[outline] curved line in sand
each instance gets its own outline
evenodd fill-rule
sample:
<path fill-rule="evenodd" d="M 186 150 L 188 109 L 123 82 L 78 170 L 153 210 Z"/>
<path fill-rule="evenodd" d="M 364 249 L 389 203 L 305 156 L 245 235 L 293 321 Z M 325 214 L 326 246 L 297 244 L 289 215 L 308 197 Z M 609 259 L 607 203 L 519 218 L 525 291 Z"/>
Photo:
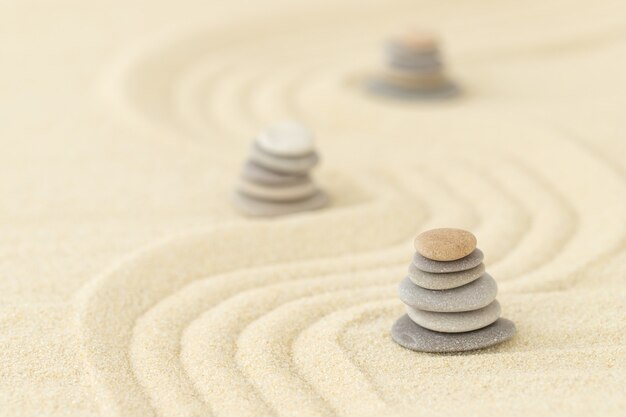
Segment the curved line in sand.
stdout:
<path fill-rule="evenodd" d="M 300 331 L 301 324 L 311 322 L 337 308 L 338 304 L 342 306 L 362 303 L 367 301 L 379 299 L 383 288 L 388 291 L 387 297 L 393 296 L 395 284 L 379 287 L 372 287 L 361 290 L 347 290 L 303 298 L 282 305 L 246 326 L 239 335 L 237 341 L 238 348 L 235 353 L 237 365 L 266 400 L 283 416 L 289 416 L 299 412 L 303 415 L 315 416 L 328 414 L 328 403 L 320 398 L 313 388 L 298 375 L 298 370 L 291 361 L 291 344 Z M 377 398 L 375 393 L 362 392 L 361 398 Z M 270 373 L 265 372 L 266 366 L 275 366 L 277 371 Z M 257 350 L 259 344 L 267 349 Z"/>
<path fill-rule="evenodd" d="M 220 409 L 219 415 L 227 415 L 234 410 L 248 410 L 250 415 L 254 415 L 258 407 L 241 405 L 241 399 L 259 395 L 241 371 L 230 366 L 235 361 L 237 336 L 245 327 L 284 305 L 315 294 L 328 294 L 334 291 L 349 291 L 382 282 L 392 283 L 393 274 L 384 274 L 382 268 L 375 277 L 371 271 L 355 271 L 338 274 L 298 278 L 294 281 L 284 282 L 242 292 L 208 310 L 191 322 L 185 330 L 182 339 L 181 359 L 186 371 L 194 382 L 197 389 L 208 403 L 213 404 Z M 217 332 L 223 332 L 224 337 L 217 336 L 218 343 L 210 337 Z M 221 388 L 230 387 L 224 391 L 211 389 L 218 381 Z M 240 392 L 232 391 L 241 386 L 248 387 Z M 363 277 L 363 281 L 355 280 L 354 276 Z"/>
<path fill-rule="evenodd" d="M 274 261 L 296 260 L 330 255 L 334 256 L 361 251 L 365 252 L 381 245 L 396 244 L 399 238 L 406 236 L 406 226 L 419 218 L 420 204 L 416 207 L 405 206 L 402 199 L 390 195 L 386 198 L 359 208 L 359 216 L 354 216 L 354 210 L 349 208 L 338 209 L 325 213 L 294 218 L 280 223 L 252 224 L 217 230 L 212 233 L 176 239 L 140 253 L 86 287 L 79 300 L 83 304 L 80 313 L 81 343 L 88 366 L 94 376 L 96 389 L 104 404 L 102 409 L 142 413 L 152 413 L 150 403 L 134 381 L 130 368 L 122 365 L 127 362 L 125 349 L 119 349 L 130 341 L 136 314 L 142 314 L 161 298 L 203 275 L 228 271 L 259 263 L 270 264 Z M 387 212 L 390 207 L 399 216 L 406 218 L 405 227 L 375 230 L 367 225 L 369 217 L 379 211 L 376 217 Z M 350 244 L 341 248 L 312 249 L 307 247 L 293 248 L 292 236 L 296 235 L 310 242 L 312 233 L 322 239 L 333 239 Z M 252 238 L 258 243 L 246 253 L 241 253 L 238 242 Z M 144 269 L 144 265 L 161 265 L 158 274 Z M 354 230 L 360 230 L 363 240 L 356 242 L 351 238 Z M 120 361 L 119 365 L 109 369 L 101 364 L 112 361 Z M 141 292 L 136 294 L 127 289 L 130 284 Z M 314 224 L 303 220 L 309 217 L 315 218 Z M 273 243 L 266 247 L 264 241 Z M 97 296 L 106 293 L 106 298 Z"/>

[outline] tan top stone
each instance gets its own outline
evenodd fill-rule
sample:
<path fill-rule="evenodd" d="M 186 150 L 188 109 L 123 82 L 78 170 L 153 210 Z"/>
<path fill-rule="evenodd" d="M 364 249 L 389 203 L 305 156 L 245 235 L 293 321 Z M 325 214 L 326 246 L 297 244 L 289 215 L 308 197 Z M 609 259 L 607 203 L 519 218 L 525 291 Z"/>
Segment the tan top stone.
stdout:
<path fill-rule="evenodd" d="M 437 49 L 438 45 L 437 39 L 431 34 L 427 32 L 411 30 L 395 36 L 390 39 L 392 43 L 414 51 L 432 51 Z"/>
<path fill-rule="evenodd" d="M 433 229 L 419 234 L 414 241 L 414 245 L 417 252 L 426 258 L 438 261 L 452 261 L 460 259 L 472 253 L 476 248 L 477 241 L 475 236 L 471 233 L 462 229 L 448 228 L 441 228 L 439 229 Z"/>

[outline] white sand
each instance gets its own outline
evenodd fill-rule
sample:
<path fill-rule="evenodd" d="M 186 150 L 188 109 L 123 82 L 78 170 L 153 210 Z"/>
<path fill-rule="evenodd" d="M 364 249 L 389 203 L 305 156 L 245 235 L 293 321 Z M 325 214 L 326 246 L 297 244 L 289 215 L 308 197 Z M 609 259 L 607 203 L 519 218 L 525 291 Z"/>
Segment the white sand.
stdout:
<path fill-rule="evenodd" d="M 439 2 L 291 2 L 122 1 L 92 2 L 25 0 L 0 4 L 0 142 L 0 416 L 357 416 L 487 415 L 554 416 L 620 416 L 625 408 L 626 358 L 626 158 L 625 116 L 626 6 L 623 1 Z M 443 226 L 468 228 L 476 233 L 490 273 L 499 281 L 503 315 L 517 322 L 519 334 L 513 341 L 484 352 L 449 356 L 415 354 L 392 343 L 388 329 L 404 309 L 394 292 L 412 257 L 412 238 L 423 229 Z M 281 118 L 298 118 L 315 128 L 323 161 L 316 175 L 334 200 L 327 210 L 270 221 L 243 220 L 230 206 L 227 197 L 256 130 Z M 358 86 L 381 60 L 380 41 L 395 29 L 413 21 L 441 32 L 452 72 L 467 91 L 463 99 L 448 102 L 420 104 L 377 99 L 362 93 Z"/>

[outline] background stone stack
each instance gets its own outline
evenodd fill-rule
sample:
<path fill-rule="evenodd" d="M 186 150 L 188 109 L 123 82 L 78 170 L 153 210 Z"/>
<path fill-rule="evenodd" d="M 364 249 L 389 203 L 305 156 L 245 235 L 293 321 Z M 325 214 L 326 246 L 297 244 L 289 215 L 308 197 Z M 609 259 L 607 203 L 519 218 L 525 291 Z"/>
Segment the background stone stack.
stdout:
<path fill-rule="evenodd" d="M 318 164 L 319 158 L 314 148 L 314 136 L 310 130 L 295 122 L 282 122 L 268 128 L 257 136 L 253 144 L 249 158 L 244 167 L 236 187 L 233 198 L 235 206 L 244 214 L 251 216 L 276 216 L 320 208 L 327 203 L 327 195 L 314 184 L 309 175 L 310 171 Z"/>
<path fill-rule="evenodd" d="M 418 32 L 408 32 L 402 35 L 392 38 L 385 44 L 386 67 L 372 85 L 374 90 L 379 93 L 404 96 L 429 97 L 446 97 L 458 93 L 458 88 L 446 76 L 437 40 L 430 34 Z"/>
<path fill-rule="evenodd" d="M 398 290 L 399 296 L 407 309 L 407 314 L 398 319 L 392 329 L 392 337 L 398 344 L 413 350 L 429 352 L 456 352 L 484 348 L 509 339 L 515 334 L 515 325 L 509 320 L 500 318 L 500 305 L 496 299 L 497 285 L 494 279 L 485 271 L 482 252 L 476 248 L 477 241 L 473 234 L 462 229 L 432 229 L 419 235 L 415 240 L 416 251 L 409 269 L 409 274 L 401 283 Z"/>

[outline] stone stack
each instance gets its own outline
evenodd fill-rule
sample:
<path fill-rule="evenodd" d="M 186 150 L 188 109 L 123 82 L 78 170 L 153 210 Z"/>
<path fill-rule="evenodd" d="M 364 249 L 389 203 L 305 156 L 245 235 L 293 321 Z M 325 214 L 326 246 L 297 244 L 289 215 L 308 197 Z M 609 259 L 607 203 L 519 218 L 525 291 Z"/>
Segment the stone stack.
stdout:
<path fill-rule="evenodd" d="M 484 348 L 510 339 L 515 334 L 515 326 L 513 322 L 500 317 L 501 309 L 496 297 L 497 293 L 497 285 L 494 279 L 484 271 L 483 254 L 476 246 L 477 241 L 473 234 L 464 230 L 444 228 L 427 231 L 417 236 L 415 243 L 416 252 L 409 268 L 408 275 L 400 284 L 398 290 L 400 299 L 406 306 L 407 313 L 396 321 L 392 328 L 392 337 L 400 345 L 412 350 L 428 352 L 457 352 Z"/>
<path fill-rule="evenodd" d="M 255 138 L 248 160 L 244 166 L 233 196 L 234 205 L 244 214 L 251 216 L 278 216 L 319 208 L 327 204 L 328 196 L 314 184 L 309 175 L 311 170 L 318 164 L 319 158 L 314 148 L 314 136 L 310 130 L 296 122 L 282 122 L 267 128 Z"/>
<path fill-rule="evenodd" d="M 386 66 L 382 73 L 372 82 L 372 87 L 375 92 L 388 95 L 425 98 L 434 97 L 445 97 L 457 94 L 459 89 L 450 81 L 446 75 L 438 44 L 435 38 L 430 34 L 418 32 L 409 32 L 391 39 L 385 44 Z"/>

